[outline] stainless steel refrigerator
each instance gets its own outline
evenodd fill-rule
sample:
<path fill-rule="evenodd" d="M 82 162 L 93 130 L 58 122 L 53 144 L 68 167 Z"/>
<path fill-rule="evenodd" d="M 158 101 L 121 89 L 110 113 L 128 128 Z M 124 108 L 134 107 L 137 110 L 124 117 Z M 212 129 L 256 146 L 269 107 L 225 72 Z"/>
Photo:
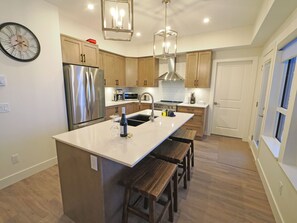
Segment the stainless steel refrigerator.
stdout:
<path fill-rule="evenodd" d="M 105 112 L 105 100 L 104 79 L 104 75 L 103 70 L 98 69 L 98 68 L 64 64 L 63 67 L 64 78 L 65 88 L 65 92 L 67 107 L 68 124 L 69 130 L 77 129 L 82 127 L 100 122 L 104 120 Z"/>

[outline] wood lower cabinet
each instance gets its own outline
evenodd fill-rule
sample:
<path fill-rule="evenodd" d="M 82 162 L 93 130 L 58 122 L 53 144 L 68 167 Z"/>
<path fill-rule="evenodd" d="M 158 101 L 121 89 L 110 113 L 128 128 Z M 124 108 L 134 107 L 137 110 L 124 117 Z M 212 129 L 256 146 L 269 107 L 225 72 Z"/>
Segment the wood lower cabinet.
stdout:
<path fill-rule="evenodd" d="M 189 121 L 185 123 L 182 127 L 183 128 L 194 130 L 196 130 L 196 137 L 203 138 L 205 132 L 207 116 L 208 107 L 206 108 L 191 107 L 185 106 L 178 106 L 177 109 L 178 112 L 193 113 L 194 115 Z"/>
<path fill-rule="evenodd" d="M 109 120 L 111 115 L 119 114 L 117 115 L 121 116 L 122 114 L 122 107 L 125 107 L 126 113 L 127 115 L 133 113 L 138 112 L 139 110 L 139 104 L 135 102 L 131 102 L 131 103 L 115 105 L 116 106 L 110 106 L 106 107 L 105 112 L 105 119 L 108 120 Z"/>
<path fill-rule="evenodd" d="M 106 52 L 102 52 L 101 54 L 102 56 L 102 60 L 104 73 L 105 81 L 105 86 L 110 87 L 125 86 L 125 58 L 122 56 Z"/>
<path fill-rule="evenodd" d="M 204 88 L 209 88 L 210 86 L 211 69 L 212 59 L 212 52 L 210 51 L 201 51 L 203 52 L 199 52 L 187 53 L 186 58 L 186 68 L 185 83 L 185 87 L 190 88 L 197 88 L 195 87 Z"/>
<path fill-rule="evenodd" d="M 152 57 L 145 57 L 143 58 L 139 58 L 138 61 L 138 86 L 141 87 L 157 87 L 158 85 L 158 81 L 157 79 L 159 71 L 159 60 Z"/>
<path fill-rule="evenodd" d="M 140 108 L 138 109 L 142 110 L 151 109 L 151 103 L 141 103 Z"/>
<path fill-rule="evenodd" d="M 98 61 L 99 63 L 99 50 L 97 45 L 89 43 L 85 41 L 79 40 L 65 35 L 61 35 L 62 58 L 62 59 L 64 63 L 65 63 L 81 65 L 97 67 L 99 66 Z"/>

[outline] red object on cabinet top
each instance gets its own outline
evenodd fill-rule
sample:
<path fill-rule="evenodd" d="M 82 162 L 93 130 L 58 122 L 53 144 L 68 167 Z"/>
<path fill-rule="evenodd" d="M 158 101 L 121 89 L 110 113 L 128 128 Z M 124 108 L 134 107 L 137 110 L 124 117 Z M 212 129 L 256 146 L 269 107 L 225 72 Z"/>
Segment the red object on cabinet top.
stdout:
<path fill-rule="evenodd" d="M 85 40 L 93 44 L 96 44 L 96 40 L 94 39 L 89 39 Z"/>

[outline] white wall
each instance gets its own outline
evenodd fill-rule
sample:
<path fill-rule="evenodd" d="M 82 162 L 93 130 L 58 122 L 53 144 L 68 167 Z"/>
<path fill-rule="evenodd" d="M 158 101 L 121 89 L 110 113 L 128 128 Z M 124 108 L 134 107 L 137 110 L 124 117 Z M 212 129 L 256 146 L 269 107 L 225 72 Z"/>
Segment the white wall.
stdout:
<path fill-rule="evenodd" d="M 277 222 L 290 223 L 297 222 L 297 214 L 296 210 L 297 198 L 297 192 L 288 176 L 285 172 L 286 170 L 282 168 L 283 157 L 275 158 L 265 141 L 262 138 L 257 152 L 250 140 L 250 144 L 253 148 L 257 166 L 265 188 L 266 192 Z M 297 8 L 293 13 L 270 39 L 265 45 L 263 50 L 261 59 L 262 63 L 261 66 L 265 61 L 268 54 L 272 58 L 271 69 L 268 85 L 268 91 L 267 100 L 268 102 L 270 91 L 273 87 L 272 84 L 272 76 L 274 73 L 275 63 L 277 50 L 293 39 L 297 37 Z M 283 139 L 285 139 L 288 132 L 287 129 L 289 125 L 286 122 Z M 262 72 L 259 68 L 258 76 L 260 77 Z M 254 104 L 258 100 L 255 96 Z M 253 132 L 253 125 L 250 131 Z M 256 92 L 259 96 L 260 91 Z M 295 179 L 296 177 L 296 169 L 295 171 Z M 282 147 L 281 147 L 281 149 L 287 149 Z M 289 117 L 287 121 L 290 121 Z M 281 151 L 282 154 L 285 151 Z"/>
<path fill-rule="evenodd" d="M 8 1 L 1 1 L 0 14 L 0 22 L 16 22 L 24 25 L 33 31 L 40 41 L 41 47 L 41 52 L 38 58 L 31 62 L 23 63 L 12 60 L 0 52 L 0 75 L 4 75 L 7 80 L 7 85 L 0 88 L 0 103 L 9 103 L 11 110 L 9 113 L 0 113 L 0 189 L 6 186 L 52 165 L 56 163 L 56 154 L 54 142 L 50 137 L 54 135 L 63 132 L 67 129 L 66 115 L 64 99 L 64 95 L 59 32 L 59 21 L 58 10 L 54 7 L 43 1 L 37 0 L 12 0 Z M 11 161 L 11 154 L 19 154 L 19 163 L 13 165 Z"/>

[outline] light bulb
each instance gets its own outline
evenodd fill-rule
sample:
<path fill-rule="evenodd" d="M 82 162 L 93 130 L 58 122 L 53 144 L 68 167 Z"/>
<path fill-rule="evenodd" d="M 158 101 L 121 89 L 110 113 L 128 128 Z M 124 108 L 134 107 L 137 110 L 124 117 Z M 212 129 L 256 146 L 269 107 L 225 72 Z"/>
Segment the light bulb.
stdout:
<path fill-rule="evenodd" d="M 121 17 L 124 17 L 125 15 L 125 10 L 124 9 L 120 9 L 119 13 Z"/>
<path fill-rule="evenodd" d="M 116 11 L 114 7 L 113 7 L 111 8 L 110 9 L 110 14 L 114 17 L 115 17 Z"/>
<path fill-rule="evenodd" d="M 207 17 L 203 19 L 203 23 L 207 24 L 208 23 L 210 22 L 210 19 Z"/>
<path fill-rule="evenodd" d="M 91 4 L 91 3 L 87 5 L 87 7 L 89 10 L 93 10 L 94 8 L 94 4 Z"/>

